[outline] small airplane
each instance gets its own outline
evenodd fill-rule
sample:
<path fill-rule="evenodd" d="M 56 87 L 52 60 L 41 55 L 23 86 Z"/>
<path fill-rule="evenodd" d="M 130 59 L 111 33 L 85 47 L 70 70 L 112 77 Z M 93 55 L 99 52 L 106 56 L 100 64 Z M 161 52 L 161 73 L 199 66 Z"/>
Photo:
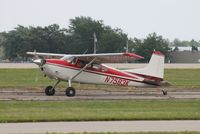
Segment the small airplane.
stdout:
<path fill-rule="evenodd" d="M 68 82 L 68 86 L 65 92 L 67 96 L 71 97 L 75 96 L 76 92 L 72 86 L 72 82 L 88 83 L 95 84 L 103 84 L 123 86 L 133 86 L 138 87 L 159 86 L 163 80 L 164 72 L 164 55 L 159 51 L 154 51 L 152 55 L 149 63 L 146 67 L 138 69 L 121 70 L 108 66 L 102 63 L 113 63 L 138 59 L 144 58 L 136 54 L 127 52 L 121 53 L 115 53 L 81 54 L 61 54 L 49 53 L 31 52 L 27 52 L 28 55 L 32 55 L 36 57 L 36 59 L 32 61 L 38 65 L 40 69 L 44 75 L 50 78 L 58 81 L 53 86 L 47 86 L 45 89 L 45 93 L 47 96 L 51 96 L 55 94 L 55 89 L 58 84 L 62 81 Z M 167 95 L 167 91 L 163 90 L 162 89 L 163 95 Z M 57 57 L 55 58 L 49 58 L 43 59 L 45 57 Z M 38 58 L 42 56 L 43 58 Z"/>

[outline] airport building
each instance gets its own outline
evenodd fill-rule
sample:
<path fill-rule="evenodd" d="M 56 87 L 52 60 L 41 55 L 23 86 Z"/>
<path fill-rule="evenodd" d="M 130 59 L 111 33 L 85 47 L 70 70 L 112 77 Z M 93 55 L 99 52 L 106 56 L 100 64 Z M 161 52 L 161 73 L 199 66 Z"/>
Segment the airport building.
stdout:
<path fill-rule="evenodd" d="M 173 50 L 170 54 L 170 63 L 200 63 L 200 47 L 197 48 L 197 50 L 192 50 L 192 47 L 178 47 L 178 49 L 174 51 Z M 174 48 L 176 47 L 172 47 L 172 50 L 176 49 Z"/>

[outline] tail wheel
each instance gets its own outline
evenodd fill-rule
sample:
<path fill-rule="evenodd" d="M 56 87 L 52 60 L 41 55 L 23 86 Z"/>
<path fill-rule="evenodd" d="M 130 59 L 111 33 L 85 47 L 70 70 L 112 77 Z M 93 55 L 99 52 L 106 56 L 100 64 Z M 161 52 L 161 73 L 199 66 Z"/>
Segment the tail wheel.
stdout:
<path fill-rule="evenodd" d="M 166 90 L 162 90 L 163 94 L 163 95 L 167 95 L 167 91 Z"/>
<path fill-rule="evenodd" d="M 66 96 L 71 97 L 75 96 L 76 91 L 75 90 L 73 87 L 68 87 L 66 90 Z"/>
<path fill-rule="evenodd" d="M 47 86 L 45 89 L 45 94 L 48 96 L 53 96 L 55 93 L 55 89 L 51 86 Z"/>

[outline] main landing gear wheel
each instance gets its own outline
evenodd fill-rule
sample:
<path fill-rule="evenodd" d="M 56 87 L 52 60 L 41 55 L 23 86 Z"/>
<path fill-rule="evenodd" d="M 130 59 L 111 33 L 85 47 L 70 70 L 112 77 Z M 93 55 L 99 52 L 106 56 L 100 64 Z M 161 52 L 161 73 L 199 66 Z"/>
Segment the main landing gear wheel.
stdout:
<path fill-rule="evenodd" d="M 166 90 L 162 90 L 163 94 L 163 95 L 167 95 L 167 91 Z"/>
<path fill-rule="evenodd" d="M 45 94 L 48 96 L 53 96 L 55 93 L 55 89 L 51 86 L 47 86 L 45 89 Z"/>
<path fill-rule="evenodd" d="M 71 97 L 75 96 L 76 91 L 75 90 L 73 87 L 68 87 L 66 90 L 66 96 Z"/>

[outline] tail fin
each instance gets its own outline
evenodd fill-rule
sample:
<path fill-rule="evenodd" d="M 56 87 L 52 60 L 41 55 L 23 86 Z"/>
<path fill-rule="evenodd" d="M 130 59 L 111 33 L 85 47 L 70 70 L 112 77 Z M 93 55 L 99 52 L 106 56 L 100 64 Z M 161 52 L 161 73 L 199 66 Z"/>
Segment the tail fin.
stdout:
<path fill-rule="evenodd" d="M 154 51 L 149 62 L 149 63 L 145 68 L 137 69 L 125 70 L 132 73 L 134 73 L 142 75 L 149 76 L 161 79 L 163 79 L 164 75 L 164 62 L 165 56 L 159 51 Z"/>

